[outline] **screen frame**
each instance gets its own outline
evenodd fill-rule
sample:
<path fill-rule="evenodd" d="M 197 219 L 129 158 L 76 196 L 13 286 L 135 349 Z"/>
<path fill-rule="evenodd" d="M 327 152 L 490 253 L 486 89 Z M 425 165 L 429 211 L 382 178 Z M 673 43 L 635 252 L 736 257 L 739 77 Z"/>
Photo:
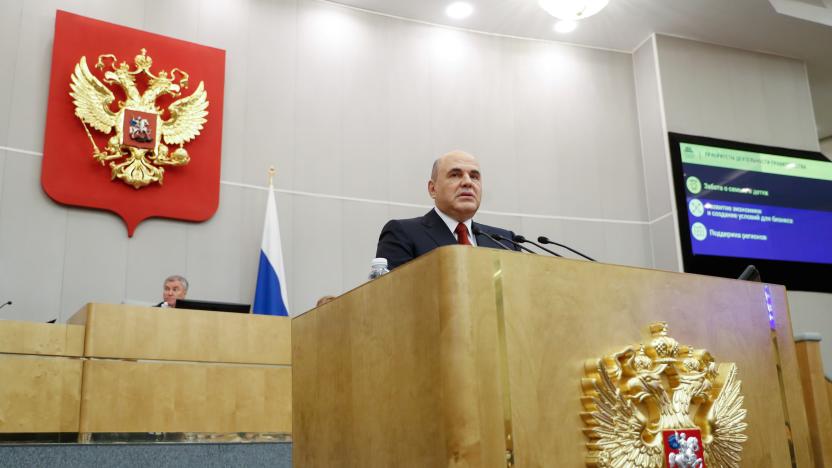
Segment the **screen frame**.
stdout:
<path fill-rule="evenodd" d="M 251 313 L 251 304 L 232 303 L 211 301 L 184 299 L 177 299 L 175 308 L 185 310 L 195 310 L 232 313 Z"/>
<path fill-rule="evenodd" d="M 731 278 L 737 278 L 748 265 L 755 265 L 760 272 L 763 282 L 781 284 L 792 290 L 823 292 L 832 292 L 832 264 L 828 264 L 708 255 L 693 255 L 682 163 L 680 143 L 687 143 L 811 160 L 832 163 L 829 159 L 819 152 L 775 147 L 672 132 L 668 132 L 675 208 L 684 272 Z"/>

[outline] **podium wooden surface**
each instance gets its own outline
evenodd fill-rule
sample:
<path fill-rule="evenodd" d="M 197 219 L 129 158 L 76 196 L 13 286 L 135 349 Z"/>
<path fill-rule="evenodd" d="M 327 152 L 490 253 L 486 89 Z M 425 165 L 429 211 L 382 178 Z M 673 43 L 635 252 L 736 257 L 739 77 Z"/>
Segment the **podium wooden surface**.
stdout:
<path fill-rule="evenodd" d="M 827 379 L 824 373 L 824 366 L 822 361 L 819 336 L 817 340 L 807 339 L 798 340 L 795 344 L 808 420 L 812 442 L 814 458 L 817 466 L 832 466 L 832 408 L 830 404 Z"/>
<path fill-rule="evenodd" d="M 82 434 L 177 433 L 214 434 L 263 434 L 291 436 L 291 339 L 289 318 L 244 314 L 183 310 L 107 304 L 86 304 L 66 325 L 0 321 L 0 433 L 78 433 Z"/>
<path fill-rule="evenodd" d="M 85 306 L 70 319 L 70 323 L 86 325 L 84 356 L 79 433 L 171 432 L 176 433 L 291 433 L 291 340 L 289 319 L 285 317 L 144 307 L 93 303 Z"/>
<path fill-rule="evenodd" d="M 441 248 L 292 320 L 293 404 L 293 461 L 298 467 L 506 467 L 506 435 L 510 435 L 515 467 L 585 467 L 586 444 L 581 417 L 581 383 L 585 362 L 650 339 L 647 329 L 651 322 L 668 321 L 671 335 L 681 343 L 710 350 L 717 362 L 736 362 L 748 413 L 742 466 L 758 468 L 793 466 L 813 467 L 808 428 L 784 288 L 769 285 L 777 328 L 772 334 L 763 284 L 482 249 L 452 246 Z M 782 387 L 778 375 L 778 360 L 782 371 Z"/>
<path fill-rule="evenodd" d="M 80 357 L 83 353 L 84 327 L 75 325 L 47 324 L 0 320 L 0 434 L 17 433 L 70 433 L 78 431 L 82 364 Z"/>

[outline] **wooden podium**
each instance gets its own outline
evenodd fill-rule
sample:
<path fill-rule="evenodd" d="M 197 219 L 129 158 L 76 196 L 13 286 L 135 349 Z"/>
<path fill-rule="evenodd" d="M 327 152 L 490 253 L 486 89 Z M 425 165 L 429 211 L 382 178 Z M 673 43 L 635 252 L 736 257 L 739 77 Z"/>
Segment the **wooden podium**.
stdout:
<path fill-rule="evenodd" d="M 292 320 L 293 406 L 294 465 L 301 467 L 505 467 L 508 448 L 516 467 L 586 467 L 587 439 L 583 433 L 581 381 L 585 363 L 634 344 L 649 342 L 648 324 L 659 321 L 668 321 L 671 335 L 682 343 L 709 350 L 717 362 L 736 362 L 745 400 L 748 441 L 743 446 L 742 467 L 813 467 L 808 429 L 784 289 L 779 286 L 499 251 L 455 246 L 441 248 Z M 767 292 L 777 326 L 770 328 Z"/>
<path fill-rule="evenodd" d="M 78 440 L 82 442 L 99 441 L 182 441 L 291 440 L 291 341 L 289 318 L 283 317 L 91 303 L 86 305 L 65 324 L 0 321 L 0 439 L 50 441 Z"/>
<path fill-rule="evenodd" d="M 126 434 L 147 432 L 208 434 L 209 439 L 221 434 L 248 433 L 291 434 L 290 335 L 288 319 L 284 317 L 90 303 L 70 318 L 70 323 L 85 325 L 83 379 L 82 383 L 79 433 L 84 434 Z"/>

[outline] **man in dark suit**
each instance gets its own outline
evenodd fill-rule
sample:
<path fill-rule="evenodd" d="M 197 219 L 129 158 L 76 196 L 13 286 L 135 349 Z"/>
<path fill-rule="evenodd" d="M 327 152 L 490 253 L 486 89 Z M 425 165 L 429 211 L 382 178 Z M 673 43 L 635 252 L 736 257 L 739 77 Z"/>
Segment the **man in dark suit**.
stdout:
<path fill-rule="evenodd" d="M 452 151 L 435 160 L 428 186 L 428 191 L 435 204 L 435 208 L 422 217 L 389 221 L 383 228 L 378 242 L 376 256 L 388 259 L 388 268 L 392 269 L 440 246 L 459 244 L 464 244 L 495 248 L 502 248 L 483 234 L 474 235 L 474 228 L 491 235 L 498 234 L 509 239 L 513 238 L 513 233 L 507 230 L 473 222 L 472 220 L 480 205 L 482 190 L 482 183 L 479 163 L 475 157 L 462 151 Z M 508 247 L 517 250 L 511 243 L 503 242 Z"/>

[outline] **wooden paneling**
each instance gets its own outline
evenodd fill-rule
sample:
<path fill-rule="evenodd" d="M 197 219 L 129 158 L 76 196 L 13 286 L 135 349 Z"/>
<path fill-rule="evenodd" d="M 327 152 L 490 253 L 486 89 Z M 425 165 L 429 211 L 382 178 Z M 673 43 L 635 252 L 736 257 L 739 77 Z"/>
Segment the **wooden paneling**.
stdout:
<path fill-rule="evenodd" d="M 782 402 L 763 284 L 586 262 L 499 253 L 505 279 L 509 368 L 518 466 L 551 466 L 552 460 L 558 460 L 559 466 L 583 466 L 586 440 L 581 431 L 580 379 L 585 361 L 602 357 L 637 343 L 650 343 L 649 323 L 659 321 L 668 321 L 671 335 L 682 344 L 708 349 L 718 362 L 733 362 L 737 364 L 747 411 L 748 440 L 742 453 L 743 466 L 780 468 L 791 464 L 790 450 L 785 436 L 787 416 Z M 785 388 L 797 456 L 798 466 L 812 467 L 805 417 L 798 383 Z M 789 346 L 791 330 L 783 287 L 770 286 L 775 302 L 775 309 L 784 379 L 797 378 L 793 347 Z"/>
<path fill-rule="evenodd" d="M 785 421 L 791 423 L 797 467 L 813 467 L 800 383 L 785 381 L 782 393 L 777 372 L 778 351 L 772 339 L 764 289 L 761 284 L 480 249 L 453 247 L 439 249 L 293 320 L 294 458 L 298 466 L 359 466 L 478 467 L 505 466 L 505 413 L 511 419 L 516 467 L 585 466 L 586 445 L 581 418 L 581 383 L 584 362 L 649 339 L 648 325 L 655 321 L 669 321 L 671 335 L 682 344 L 709 349 L 718 362 L 736 362 L 748 412 L 748 442 L 744 445 L 743 466 L 762 468 L 792 466 Z M 777 323 L 777 337 L 784 381 L 797 377 L 795 353 L 788 339 L 792 334 L 783 288 L 770 285 Z M 505 327 L 505 350 L 501 346 L 500 321 L 501 300 Z M 500 356 L 505 351 L 507 375 L 501 371 Z"/>
<path fill-rule="evenodd" d="M 95 357 L 238 363 L 289 364 L 291 351 L 290 323 L 288 318 L 261 315 L 197 311 L 105 304 L 88 304 L 71 318 L 70 322 L 76 324 L 86 324 L 85 356 Z"/>
<path fill-rule="evenodd" d="M 817 466 L 832 466 L 832 412 L 830 408 L 827 390 L 827 382 L 824 374 L 819 341 L 802 341 L 795 343 L 797 358 L 800 369 L 800 376 L 808 421 L 810 430 L 812 447 Z"/>
<path fill-rule="evenodd" d="M 782 384 L 785 391 L 784 400 L 784 411 L 788 412 L 791 433 L 798 466 L 822 466 L 814 460 L 814 453 L 812 447 L 812 440 L 800 378 L 800 371 L 795 348 L 794 337 L 788 303 L 784 287 L 770 287 L 773 292 L 772 301 L 775 313 L 777 345 L 779 352 L 782 375 Z M 755 290 L 752 294 L 757 294 Z"/>
<path fill-rule="evenodd" d="M 826 394 L 828 401 L 831 412 L 832 410 L 832 381 L 827 378 L 826 378 L 825 382 Z"/>
<path fill-rule="evenodd" d="M 69 325 L 0 320 L 0 353 L 10 353 L 40 355 L 67 356 L 79 356 L 83 355 L 84 333 L 84 327 L 77 325 Z"/>
<path fill-rule="evenodd" d="M 272 432 L 291 433 L 291 371 L 289 367 L 185 363 L 135 362 L 115 360 L 89 360 L 84 362 L 84 384 L 80 432 Z"/>
<path fill-rule="evenodd" d="M 351 466 L 382 467 L 505 467 L 502 445 L 502 422 L 496 370 L 495 342 L 486 338 L 494 335 L 493 292 L 484 288 L 479 294 L 466 289 L 470 283 L 458 272 L 457 250 L 447 250 L 441 260 L 436 258 L 419 258 L 403 269 L 363 285 L 331 302 L 292 320 L 293 348 L 293 459 L 296 466 L 311 467 Z M 486 321 L 459 311 L 480 309 L 492 319 Z M 487 277 L 491 272 L 487 266 L 480 271 Z M 472 333 L 472 328 L 484 328 L 481 334 Z"/>
<path fill-rule="evenodd" d="M 81 383 L 81 360 L 72 358 L 0 354 L 0 433 L 43 433 L 78 432 Z"/>

